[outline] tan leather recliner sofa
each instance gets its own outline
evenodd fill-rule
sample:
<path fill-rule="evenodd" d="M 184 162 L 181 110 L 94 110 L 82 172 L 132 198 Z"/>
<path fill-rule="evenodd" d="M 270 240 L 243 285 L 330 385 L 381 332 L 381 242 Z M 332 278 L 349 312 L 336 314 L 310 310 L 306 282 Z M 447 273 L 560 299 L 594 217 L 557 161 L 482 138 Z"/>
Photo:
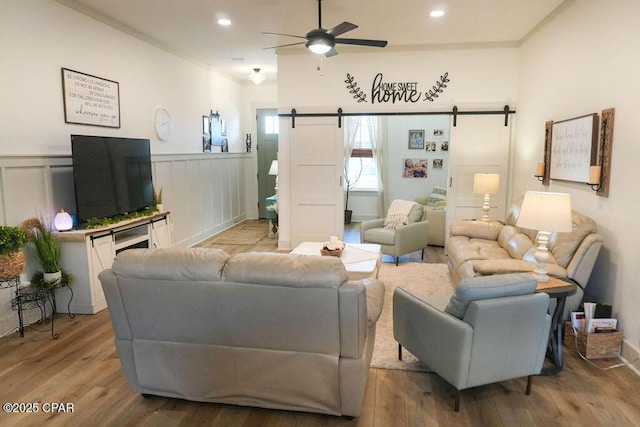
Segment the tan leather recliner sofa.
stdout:
<path fill-rule="evenodd" d="M 383 283 L 377 280 L 349 281 L 343 264 L 338 258 L 270 253 L 247 253 L 230 256 L 222 250 L 199 248 L 171 248 L 167 249 L 135 249 L 124 251 L 117 256 L 112 267 L 99 274 L 114 328 L 116 349 L 131 389 L 139 393 L 193 400 L 357 417 L 361 411 L 375 336 L 375 326 L 382 308 L 384 293 Z"/>
<path fill-rule="evenodd" d="M 504 224 L 493 221 L 489 222 L 458 220 L 450 226 L 450 235 L 445 247 L 448 257 L 449 268 L 454 284 L 465 278 L 486 275 L 534 271 L 536 267 L 534 255 L 536 248 L 535 242 L 537 231 L 515 227 L 520 210 L 523 198 L 519 197 L 510 207 Z M 574 210 L 572 214 L 573 231 L 564 233 L 553 232 L 550 236 L 549 249 L 552 256 L 546 268 L 551 276 L 571 278 L 578 286 L 577 293 L 566 299 L 565 318 L 566 314 L 577 309 L 581 301 L 603 241 L 602 237 L 597 232 L 597 226 L 593 219 Z"/>

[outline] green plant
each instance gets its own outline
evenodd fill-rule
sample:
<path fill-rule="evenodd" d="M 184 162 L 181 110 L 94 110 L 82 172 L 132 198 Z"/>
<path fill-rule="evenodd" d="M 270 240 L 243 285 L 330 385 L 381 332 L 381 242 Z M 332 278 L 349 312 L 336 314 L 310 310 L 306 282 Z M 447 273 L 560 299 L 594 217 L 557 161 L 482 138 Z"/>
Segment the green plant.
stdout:
<path fill-rule="evenodd" d="M 104 228 L 122 221 L 127 220 L 148 216 L 159 210 L 155 207 L 150 207 L 141 211 L 135 212 L 130 213 L 125 215 L 118 215 L 113 217 L 105 218 L 100 218 L 94 217 L 87 220 L 86 224 L 86 228 L 89 229 Z"/>
<path fill-rule="evenodd" d="M 7 226 L 0 226 L 0 255 L 4 255 L 6 256 L 18 251 L 23 248 L 28 240 L 27 234 L 21 227 Z"/>
<path fill-rule="evenodd" d="M 156 192 L 154 188 L 154 203 L 157 205 L 162 203 L 162 195 L 163 189 L 161 188 Z"/>
<path fill-rule="evenodd" d="M 33 223 L 34 226 L 31 230 L 31 240 L 36 257 L 45 273 L 54 273 L 61 270 L 59 266 L 59 261 L 61 253 L 61 248 L 60 243 L 57 238 L 44 223 L 41 216 L 39 220 Z"/>

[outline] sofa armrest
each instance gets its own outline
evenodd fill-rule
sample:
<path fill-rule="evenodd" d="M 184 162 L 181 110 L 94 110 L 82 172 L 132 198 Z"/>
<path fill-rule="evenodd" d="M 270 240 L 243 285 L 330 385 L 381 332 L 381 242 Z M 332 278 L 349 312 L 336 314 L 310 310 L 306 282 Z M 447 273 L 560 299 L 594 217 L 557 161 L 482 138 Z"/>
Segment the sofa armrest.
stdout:
<path fill-rule="evenodd" d="M 404 225 L 396 229 L 396 233 L 395 244 L 396 248 L 399 248 L 399 253 L 409 253 L 426 248 L 428 244 L 428 233 L 429 221 L 420 221 Z"/>
<path fill-rule="evenodd" d="M 585 289 L 587 285 L 594 266 L 603 242 L 603 238 L 599 234 L 591 233 L 584 239 L 576 250 L 567 268 L 567 275 L 576 282 L 580 286 Z"/>
<path fill-rule="evenodd" d="M 526 272 L 532 272 L 536 269 L 537 264 L 526 261 L 506 258 L 504 259 L 470 260 L 462 265 L 461 277 L 469 277 L 500 274 L 506 274 Z M 557 264 L 552 263 L 548 263 L 545 268 L 548 274 L 552 276 L 563 277 L 567 277 L 567 270 Z M 466 269 L 472 269 L 472 272 Z"/>
<path fill-rule="evenodd" d="M 397 342 L 407 349 L 429 367 L 435 371 L 448 382 L 461 389 L 466 381 L 469 364 L 473 333 L 472 327 L 463 321 L 441 311 L 437 308 L 397 287 L 393 295 L 393 321 L 394 337 Z"/>
<path fill-rule="evenodd" d="M 363 243 L 363 236 L 365 231 L 369 229 L 376 228 L 382 228 L 384 225 L 384 218 L 380 219 L 378 219 L 360 222 L 360 243 Z"/>

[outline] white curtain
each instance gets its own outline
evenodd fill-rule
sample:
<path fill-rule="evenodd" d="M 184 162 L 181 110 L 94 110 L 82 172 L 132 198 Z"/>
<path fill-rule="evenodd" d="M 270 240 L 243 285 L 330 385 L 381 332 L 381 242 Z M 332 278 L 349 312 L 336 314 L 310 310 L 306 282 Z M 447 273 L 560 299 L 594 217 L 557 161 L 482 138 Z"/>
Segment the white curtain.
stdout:
<path fill-rule="evenodd" d="M 378 216 L 383 218 L 386 214 L 386 204 L 384 191 L 386 180 L 385 159 L 384 146 L 382 138 L 382 124 L 383 118 L 375 116 L 355 117 L 347 116 L 345 122 L 346 135 L 345 142 L 345 176 L 348 177 L 349 169 L 349 162 L 354 148 L 358 144 L 360 126 L 366 126 L 366 132 L 369 136 L 369 140 L 376 166 L 377 171 L 378 205 Z"/>
<path fill-rule="evenodd" d="M 357 142 L 357 137 L 361 122 L 358 117 L 346 117 L 345 124 L 346 134 L 344 150 L 344 177 L 345 181 L 344 186 L 347 193 L 350 189 L 347 186 L 355 184 L 349 182 L 349 172 L 350 159 L 354 148 Z M 345 204 L 345 210 L 348 209 L 348 194 Z"/>
<path fill-rule="evenodd" d="M 378 216 L 383 218 L 386 214 L 386 203 L 384 190 L 386 181 L 385 155 L 383 142 L 381 136 L 383 134 L 382 129 L 382 117 L 370 116 L 367 121 L 368 125 L 373 157 L 376 161 L 376 165 L 378 182 Z"/>

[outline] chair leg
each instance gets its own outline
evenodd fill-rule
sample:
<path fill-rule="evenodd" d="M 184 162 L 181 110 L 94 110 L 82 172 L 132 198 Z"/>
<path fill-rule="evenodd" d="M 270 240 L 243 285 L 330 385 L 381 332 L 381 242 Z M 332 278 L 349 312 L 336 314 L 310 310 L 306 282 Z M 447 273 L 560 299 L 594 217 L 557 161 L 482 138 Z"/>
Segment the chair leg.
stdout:
<path fill-rule="evenodd" d="M 398 266 L 399 261 L 399 257 L 396 257 L 396 266 Z"/>
<path fill-rule="evenodd" d="M 424 260 L 424 253 L 425 249 L 423 247 L 422 252 L 421 259 Z"/>
<path fill-rule="evenodd" d="M 459 412 L 460 408 L 460 399 L 461 391 L 457 389 L 456 388 L 455 403 L 455 408 L 454 406 L 455 412 Z"/>
<path fill-rule="evenodd" d="M 531 390 L 532 384 L 533 375 L 529 375 L 528 377 L 526 391 L 526 395 L 530 395 L 531 394 Z"/>
<path fill-rule="evenodd" d="M 398 344 L 398 360 L 402 361 L 402 345 L 400 344 Z"/>

